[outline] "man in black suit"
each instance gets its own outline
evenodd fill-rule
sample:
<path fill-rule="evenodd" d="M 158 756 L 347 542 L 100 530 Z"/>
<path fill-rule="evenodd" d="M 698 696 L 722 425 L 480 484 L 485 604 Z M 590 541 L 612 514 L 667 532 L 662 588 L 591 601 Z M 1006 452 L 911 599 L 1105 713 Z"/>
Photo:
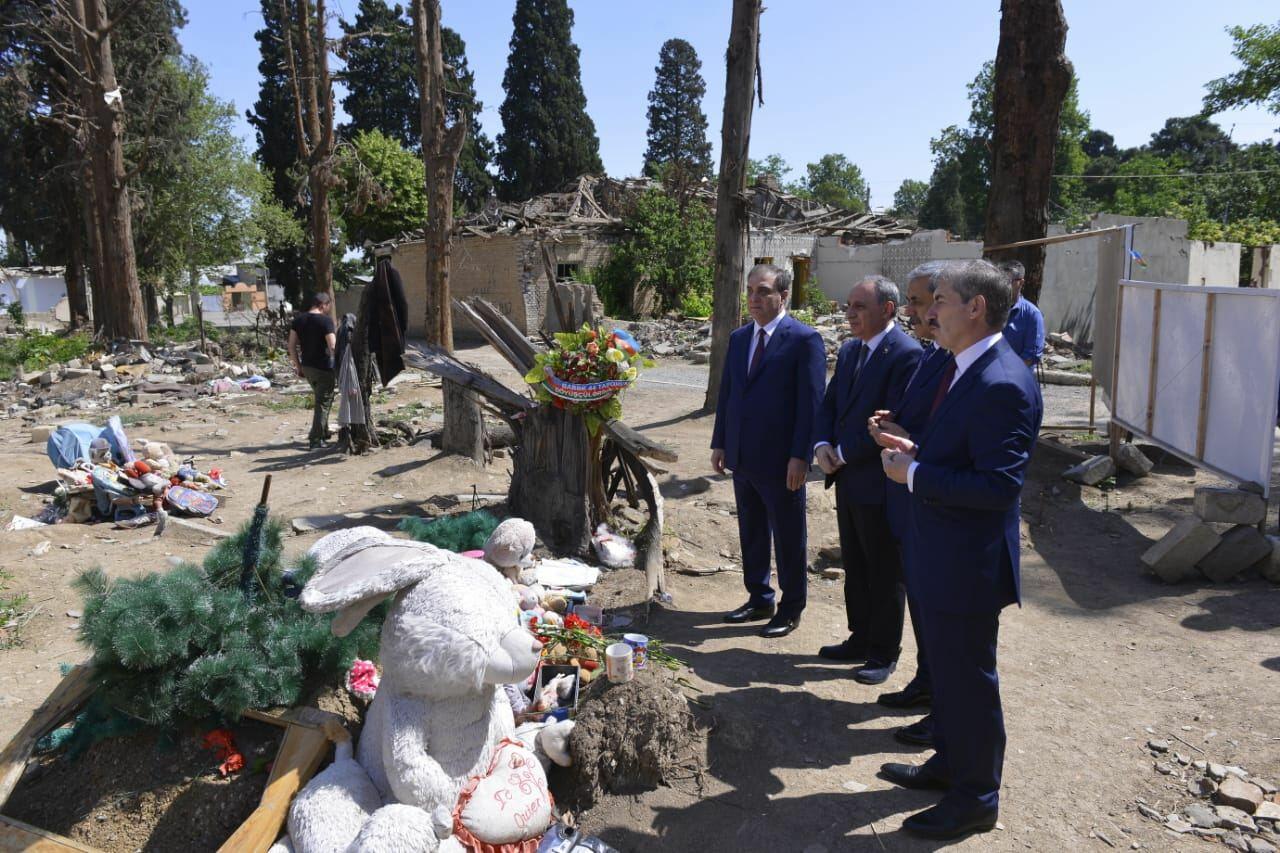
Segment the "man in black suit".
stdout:
<path fill-rule="evenodd" d="M 927 425 L 916 438 L 899 438 L 882 451 L 882 463 L 888 479 L 907 485 L 910 501 L 906 581 L 920 608 L 922 633 L 931 670 L 935 754 L 921 766 L 887 762 L 880 775 L 903 787 L 945 790 L 939 804 L 905 820 L 903 829 L 928 838 L 950 840 L 996 825 L 1006 737 L 995 664 L 1000 613 L 1005 606 L 1019 602 L 1020 495 L 1044 408 L 1037 383 L 1001 334 L 1013 299 L 1008 277 L 987 261 L 972 261 L 948 267 L 938 281 L 927 317 L 939 343 L 955 353 L 935 393 Z"/>
<path fill-rule="evenodd" d="M 841 347 L 834 375 L 827 387 L 817 421 L 814 452 L 817 462 L 837 487 L 837 514 L 845 576 L 844 594 L 849 635 L 843 642 L 822 648 L 818 654 L 829 659 L 866 662 L 853 676 L 865 684 L 882 684 L 895 669 L 900 650 L 904 600 L 900 557 L 885 515 L 886 480 L 880 461 L 880 451 L 866 427 L 869 418 L 900 394 L 920 358 L 922 348 L 899 328 L 896 317 L 901 300 L 897 286 L 884 276 L 870 276 L 857 283 L 849 293 L 845 312 L 854 338 Z"/>
<path fill-rule="evenodd" d="M 880 447 L 888 446 L 890 435 L 917 436 L 926 426 L 931 405 L 943 373 L 951 360 L 951 354 L 934 343 L 934 330 L 924 319 L 933 301 L 933 289 L 937 279 L 946 267 L 946 262 L 932 261 L 917 267 L 908 274 L 904 315 L 915 337 L 923 344 L 923 355 L 900 397 L 885 410 L 877 411 L 868 422 L 869 432 Z M 895 708 L 906 708 L 930 704 L 932 695 L 927 658 L 920 624 L 921 614 L 914 596 L 907 594 L 907 601 L 917 648 L 917 670 L 903 690 L 883 694 L 876 700 L 882 705 Z M 908 534 L 909 493 L 903 484 L 887 481 L 886 508 L 890 529 L 906 562 L 905 554 L 912 541 Z M 931 720 L 926 716 L 915 723 L 895 729 L 894 738 L 909 745 L 929 747 L 933 745 Z"/>
<path fill-rule="evenodd" d="M 806 480 L 811 452 L 813 424 L 821 398 L 826 366 L 825 350 L 819 333 L 789 316 L 785 309 L 791 282 L 790 274 L 778 267 L 764 263 L 753 268 L 748 277 L 748 309 L 754 321 L 732 332 L 721 378 L 713 431 L 711 463 L 717 474 L 732 470 L 748 602 L 723 617 L 729 624 L 768 619 L 760 634 L 767 638 L 783 638 L 798 626 L 807 596 Z M 776 555 L 778 583 L 783 595 L 778 605 L 770 580 L 770 546 Z"/>

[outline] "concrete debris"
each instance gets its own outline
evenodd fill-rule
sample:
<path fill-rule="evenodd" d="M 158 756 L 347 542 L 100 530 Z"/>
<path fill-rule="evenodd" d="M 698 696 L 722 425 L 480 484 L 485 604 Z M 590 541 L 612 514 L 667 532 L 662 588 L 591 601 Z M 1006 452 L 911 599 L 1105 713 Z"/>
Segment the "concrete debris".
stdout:
<path fill-rule="evenodd" d="M 1188 517 L 1181 521 L 1142 555 L 1140 560 L 1149 570 L 1168 583 L 1175 583 L 1185 579 L 1194 573 L 1196 565 L 1210 553 L 1219 544 L 1221 537 L 1208 525 L 1193 517 Z"/>
<path fill-rule="evenodd" d="M 842 580 L 845 576 L 845 571 L 843 568 L 835 567 L 829 567 L 822 569 L 821 575 L 824 579 L 837 580 Z"/>
<path fill-rule="evenodd" d="M 1090 486 L 1096 486 L 1115 473 L 1115 462 L 1107 455 L 1098 455 L 1090 458 L 1064 471 L 1062 476 L 1067 480 Z"/>
<path fill-rule="evenodd" d="M 1261 496 L 1237 488 L 1201 486 L 1196 488 L 1194 494 L 1194 512 L 1201 520 L 1242 525 L 1252 525 L 1264 520 L 1267 505 Z"/>
<path fill-rule="evenodd" d="M 1263 801 L 1264 795 L 1262 789 L 1253 783 L 1245 781 L 1234 775 L 1228 774 L 1213 795 L 1214 802 L 1224 806 L 1234 807 L 1249 814 L 1255 813 Z"/>
<path fill-rule="evenodd" d="M 1271 549 L 1270 554 L 1258 562 L 1258 570 L 1263 577 L 1274 583 L 1280 583 L 1280 536 L 1268 535 L 1266 537 Z"/>
<path fill-rule="evenodd" d="M 1214 549 L 1197 563 L 1197 567 L 1212 581 L 1220 583 L 1230 580 L 1245 570 L 1271 555 L 1272 546 L 1268 539 L 1253 526 L 1245 524 L 1240 524 L 1223 534 Z"/>
<path fill-rule="evenodd" d="M 1154 463 L 1135 445 L 1131 443 L 1122 443 L 1117 454 L 1117 464 L 1119 468 L 1139 478 L 1147 476 L 1154 467 Z"/>

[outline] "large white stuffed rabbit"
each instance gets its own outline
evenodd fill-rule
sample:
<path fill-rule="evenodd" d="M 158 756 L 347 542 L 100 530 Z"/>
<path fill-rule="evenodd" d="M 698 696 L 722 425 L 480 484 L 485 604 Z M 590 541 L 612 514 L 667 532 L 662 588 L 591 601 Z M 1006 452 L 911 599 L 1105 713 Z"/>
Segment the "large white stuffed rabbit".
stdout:
<path fill-rule="evenodd" d="M 498 747 L 515 733 L 513 715 L 501 685 L 525 680 L 536 668 L 541 644 L 515 618 L 510 585 L 492 566 L 422 543 L 396 539 L 372 527 L 358 527 L 326 535 L 310 549 L 319 567 L 300 595 L 303 608 L 313 612 L 338 612 L 331 629 L 340 637 L 350 632 L 371 609 L 393 592 L 396 596 L 382 630 L 380 657 L 383 674 L 353 757 L 350 746 L 339 743 L 334 764 L 316 776 L 297 796 L 288 817 L 289 837 L 277 847 L 304 853 L 335 853 L 346 850 L 391 853 L 464 849 L 453 836 L 455 806 L 468 780 L 494 771 Z M 544 794 L 545 780 L 535 757 L 529 755 Z"/>

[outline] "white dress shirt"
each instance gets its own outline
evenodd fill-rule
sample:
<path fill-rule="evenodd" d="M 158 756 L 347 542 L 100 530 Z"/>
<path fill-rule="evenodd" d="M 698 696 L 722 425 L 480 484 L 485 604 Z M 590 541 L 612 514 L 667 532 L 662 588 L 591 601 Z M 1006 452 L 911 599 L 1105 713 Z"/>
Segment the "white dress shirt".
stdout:
<path fill-rule="evenodd" d="M 786 315 L 786 310 L 784 306 L 777 316 L 764 327 L 755 322 L 747 355 L 748 361 L 748 372 L 755 352 L 759 342 L 759 333 L 762 329 L 765 332 L 766 348 L 768 343 L 772 338 L 777 327 Z"/>
<path fill-rule="evenodd" d="M 992 334 L 974 343 L 955 356 L 956 370 L 952 381 L 948 387 L 948 393 L 965 372 L 969 368 L 984 354 L 1001 340 L 1004 332 L 1000 331 Z M 907 477 L 907 484 L 909 491 L 913 491 L 914 475 L 919 463 L 913 461 L 908 468 Z"/>
<path fill-rule="evenodd" d="M 862 341 L 867 355 L 866 359 L 862 364 L 862 371 L 866 369 L 880 344 L 896 323 L 896 319 L 890 319 L 881 332 L 868 341 Z M 835 451 L 840 464 L 846 464 L 840 445 L 835 445 Z M 821 446 L 831 444 L 826 441 L 820 441 L 814 445 L 814 453 Z"/>

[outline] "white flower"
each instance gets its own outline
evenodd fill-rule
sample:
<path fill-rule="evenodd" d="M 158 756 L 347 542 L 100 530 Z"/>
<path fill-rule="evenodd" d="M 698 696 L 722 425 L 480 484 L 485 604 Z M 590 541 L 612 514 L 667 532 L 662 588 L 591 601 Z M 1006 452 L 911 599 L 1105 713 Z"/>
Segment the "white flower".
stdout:
<path fill-rule="evenodd" d="M 622 378 L 628 381 L 635 380 L 638 374 L 638 370 L 634 367 L 628 367 L 622 375 Z"/>
<path fill-rule="evenodd" d="M 615 363 L 621 363 L 625 361 L 625 355 L 621 350 L 615 347 L 608 348 L 605 354 L 608 361 Z"/>

